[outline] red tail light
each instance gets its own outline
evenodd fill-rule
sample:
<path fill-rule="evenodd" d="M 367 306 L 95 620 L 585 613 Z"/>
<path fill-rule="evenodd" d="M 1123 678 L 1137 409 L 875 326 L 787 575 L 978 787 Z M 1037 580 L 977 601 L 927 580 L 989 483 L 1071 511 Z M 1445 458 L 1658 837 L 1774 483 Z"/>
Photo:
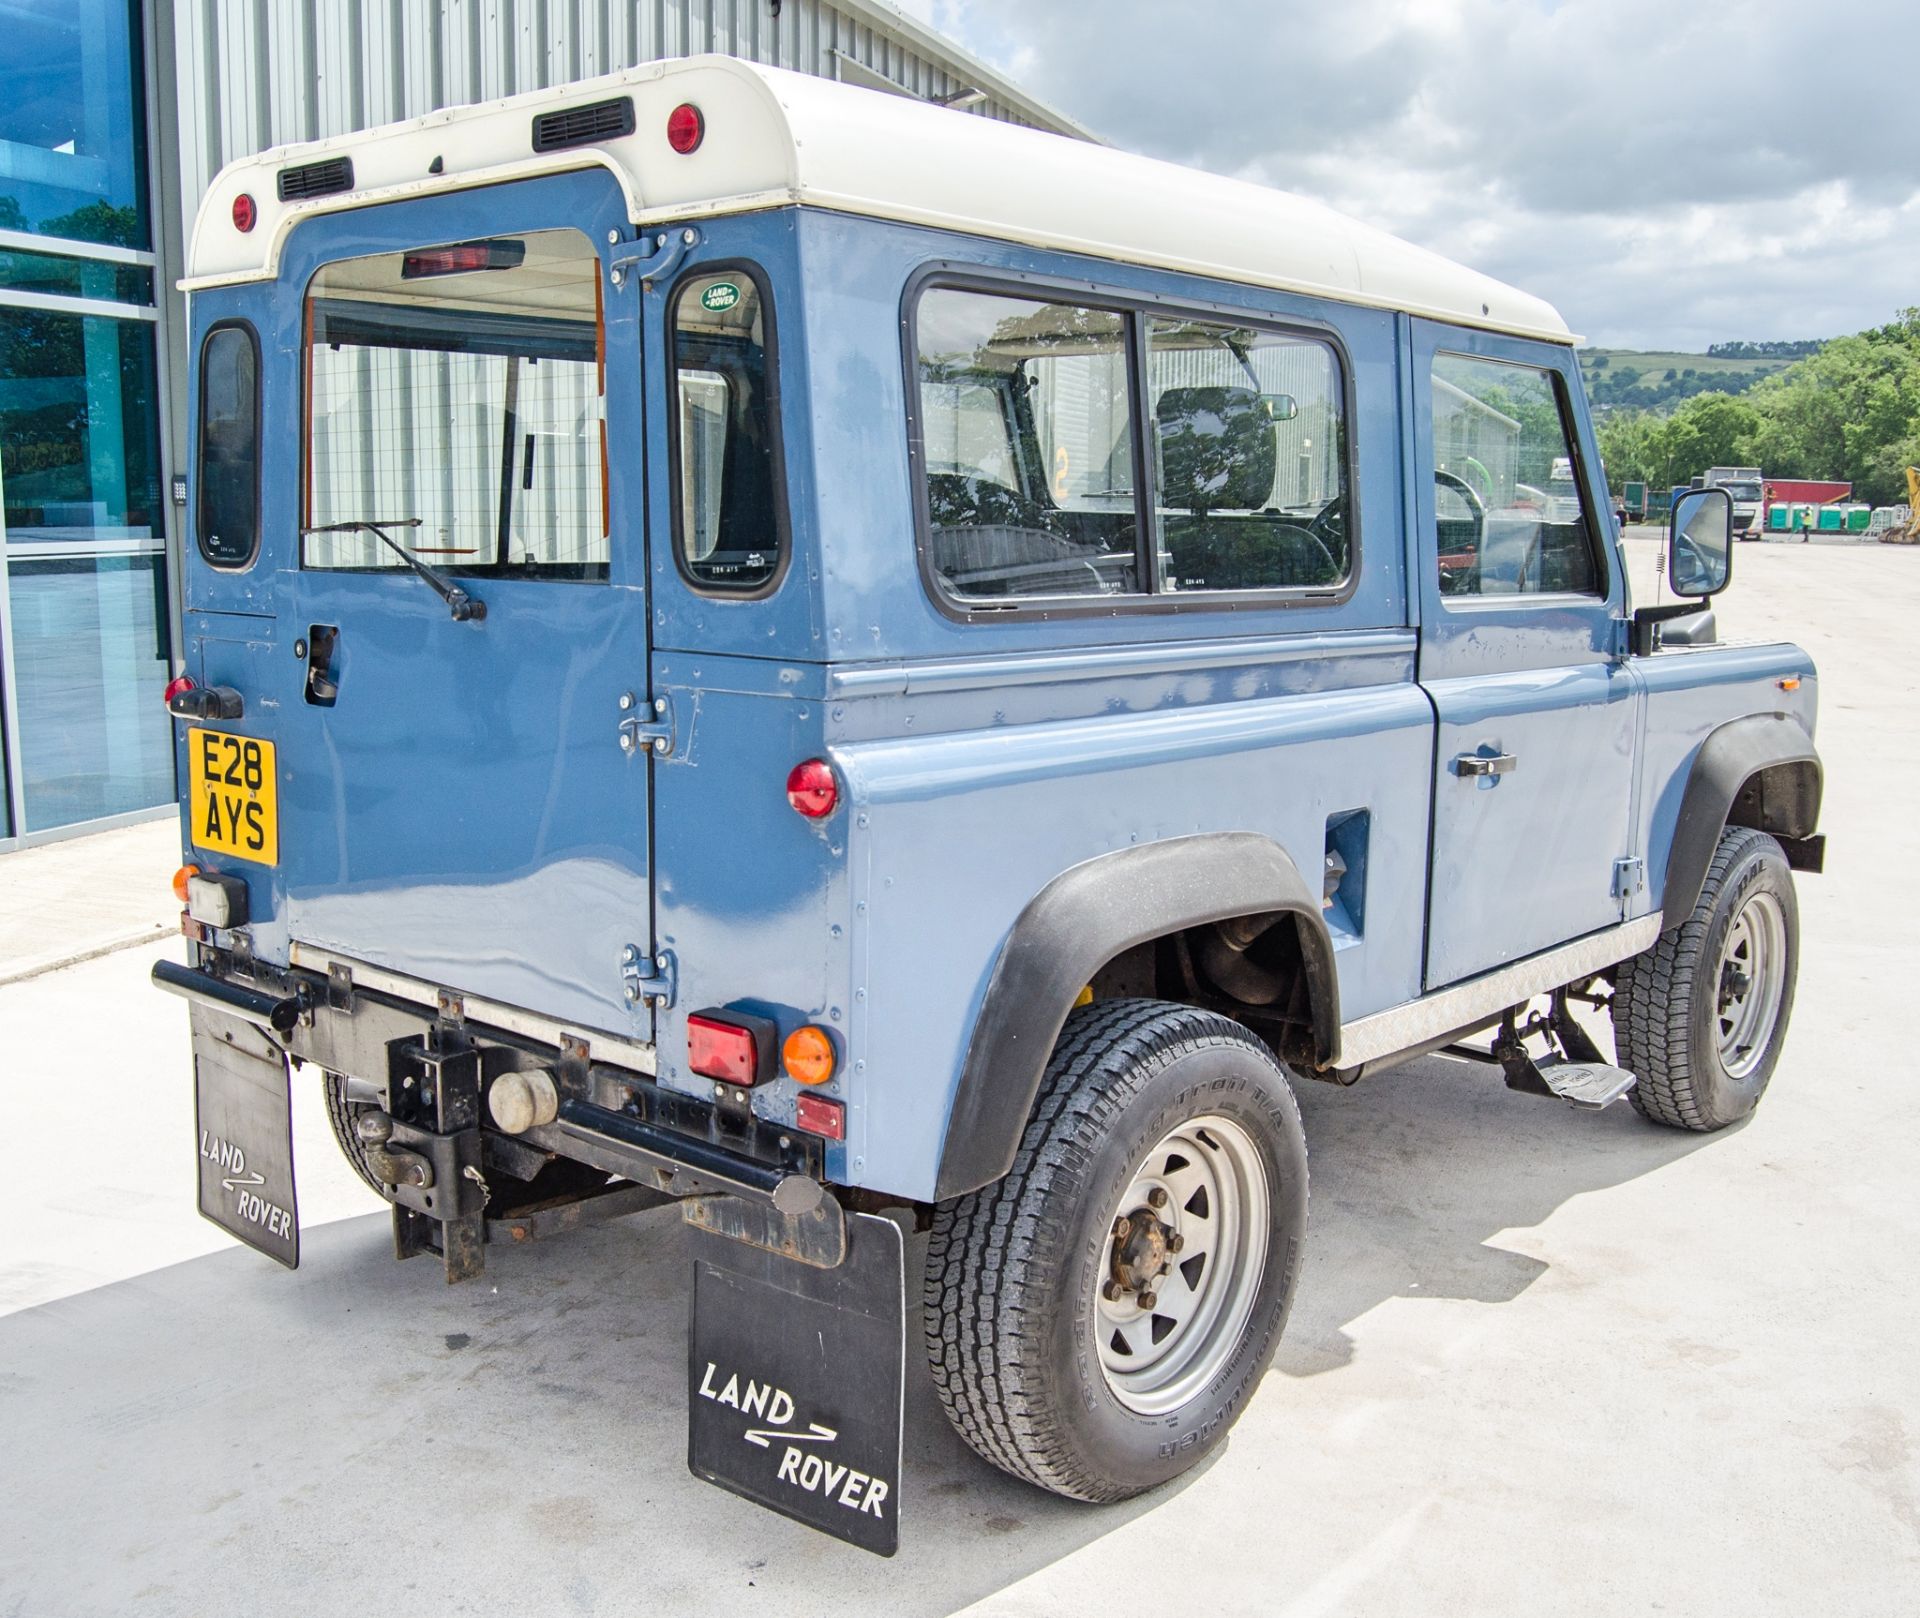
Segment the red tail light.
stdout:
<path fill-rule="evenodd" d="M 253 229 L 257 221 L 257 209 L 255 201 L 250 194 L 242 193 L 234 198 L 231 211 L 232 222 L 237 230 L 243 233 L 248 233 Z"/>
<path fill-rule="evenodd" d="M 672 110 L 667 121 L 667 137 L 672 150 L 682 155 L 689 155 L 701 145 L 704 137 L 704 118 L 697 106 L 683 102 Z"/>
<path fill-rule="evenodd" d="M 728 1007 L 691 1014 L 686 1023 L 689 1065 L 694 1074 L 749 1088 L 773 1076 L 773 1064 L 779 1041 L 777 1024 L 768 1019 Z"/>
<path fill-rule="evenodd" d="M 796 1099 L 796 1124 L 799 1129 L 837 1141 L 845 1139 L 845 1110 L 843 1104 L 811 1093 L 802 1093 Z"/>
<path fill-rule="evenodd" d="M 175 696 L 183 695 L 197 689 L 196 683 L 190 676 L 182 674 L 169 682 L 164 691 L 164 700 L 170 709 Z"/>
<path fill-rule="evenodd" d="M 795 766 L 788 777 L 786 788 L 789 804 L 800 814 L 809 818 L 822 818 L 832 813 L 838 802 L 838 783 L 831 766 L 822 760 L 812 759 Z"/>

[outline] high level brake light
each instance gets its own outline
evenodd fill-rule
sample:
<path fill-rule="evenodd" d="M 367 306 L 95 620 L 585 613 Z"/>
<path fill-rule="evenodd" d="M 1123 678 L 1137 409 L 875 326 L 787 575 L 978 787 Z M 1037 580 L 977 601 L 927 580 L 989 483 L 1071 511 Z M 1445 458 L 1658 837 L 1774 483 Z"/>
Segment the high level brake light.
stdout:
<path fill-rule="evenodd" d="M 525 262 L 526 246 L 524 241 L 508 239 L 463 242 L 436 248 L 411 251 L 402 256 L 402 280 L 517 268 Z"/>

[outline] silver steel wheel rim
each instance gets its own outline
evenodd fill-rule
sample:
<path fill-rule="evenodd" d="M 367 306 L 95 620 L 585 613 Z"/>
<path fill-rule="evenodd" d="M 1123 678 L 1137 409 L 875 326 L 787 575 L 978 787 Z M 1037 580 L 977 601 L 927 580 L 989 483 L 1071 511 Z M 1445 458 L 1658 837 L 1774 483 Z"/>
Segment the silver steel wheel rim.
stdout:
<path fill-rule="evenodd" d="M 1785 981 L 1787 942 L 1785 918 L 1777 897 L 1763 890 L 1750 894 L 1726 931 L 1716 986 L 1715 1033 L 1719 1060 L 1727 1076 L 1738 1081 L 1749 1077 L 1764 1061 L 1777 1025 Z"/>
<path fill-rule="evenodd" d="M 1219 1115 L 1205 1115 L 1171 1130 L 1146 1156 L 1109 1217 L 1109 1235 L 1102 1250 L 1107 1262 L 1096 1277 L 1094 1322 L 1101 1365 L 1109 1387 L 1122 1404 L 1142 1415 L 1160 1415 L 1185 1405 L 1233 1356 L 1254 1306 L 1267 1253 L 1270 1196 L 1265 1167 L 1251 1136 L 1239 1125 Z M 1165 1266 L 1132 1291 L 1118 1283 L 1121 1220 L 1134 1232 L 1146 1212 L 1168 1236 Z"/>

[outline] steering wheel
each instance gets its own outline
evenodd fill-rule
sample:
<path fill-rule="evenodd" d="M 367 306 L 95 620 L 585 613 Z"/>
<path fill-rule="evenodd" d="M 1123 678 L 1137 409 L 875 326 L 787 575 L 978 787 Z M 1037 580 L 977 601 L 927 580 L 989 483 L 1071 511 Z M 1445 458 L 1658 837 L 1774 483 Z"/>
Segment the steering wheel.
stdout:
<path fill-rule="evenodd" d="M 1434 476 L 1436 485 L 1456 492 L 1467 506 L 1473 522 L 1472 550 L 1477 561 L 1485 536 L 1487 512 L 1483 499 L 1469 484 L 1456 475 L 1436 469 Z M 1448 571 L 1443 561 L 1440 571 L 1440 582 L 1443 593 L 1451 593 L 1458 590 L 1464 579 L 1463 574 Z M 1436 510 L 1436 538 L 1440 520 Z M 1451 552 L 1441 551 L 1443 556 Z"/>

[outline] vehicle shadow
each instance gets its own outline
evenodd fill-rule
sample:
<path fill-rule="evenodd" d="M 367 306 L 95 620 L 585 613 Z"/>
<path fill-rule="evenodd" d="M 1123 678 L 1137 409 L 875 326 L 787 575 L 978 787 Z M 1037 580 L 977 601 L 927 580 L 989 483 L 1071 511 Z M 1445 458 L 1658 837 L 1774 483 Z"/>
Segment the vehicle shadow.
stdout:
<path fill-rule="evenodd" d="M 1120 1508 L 1086 1508 L 1022 1486 L 979 1461 L 945 1425 L 918 1349 L 918 1315 L 910 1301 L 902 1551 L 891 1563 L 845 1547 L 694 1480 L 684 1468 L 687 1260 L 678 1218 L 665 1209 L 529 1247 L 494 1247 L 479 1281 L 447 1288 L 431 1260 L 393 1263 L 387 1217 L 378 1213 L 309 1229 L 297 1277 L 236 1248 L 0 1319 L 0 1428 L 9 1506 L 0 1527 L 0 1613 L 197 1612 L 267 1607 L 315 1617 L 397 1604 L 430 1614 L 722 1612 L 949 1614 L 1150 1514 L 1206 1470 Z M 1545 1267 L 1488 1243 L 1499 1230 L 1537 1224 L 1568 1199 L 1659 1169 L 1702 1141 L 1645 1125 L 1621 1106 L 1597 1117 L 1504 1090 L 1496 1071 L 1430 1060 L 1348 1091 L 1300 1086 L 1315 1175 L 1310 1256 L 1277 1368 L 1286 1377 L 1334 1373 L 1352 1357 L 1344 1326 L 1386 1299 L 1415 1295 L 1508 1302 Z M 1283 1377 L 1272 1379 L 1262 1402 L 1286 1399 Z M 910 1277 L 924 1252 L 924 1239 L 909 1243 Z"/>

